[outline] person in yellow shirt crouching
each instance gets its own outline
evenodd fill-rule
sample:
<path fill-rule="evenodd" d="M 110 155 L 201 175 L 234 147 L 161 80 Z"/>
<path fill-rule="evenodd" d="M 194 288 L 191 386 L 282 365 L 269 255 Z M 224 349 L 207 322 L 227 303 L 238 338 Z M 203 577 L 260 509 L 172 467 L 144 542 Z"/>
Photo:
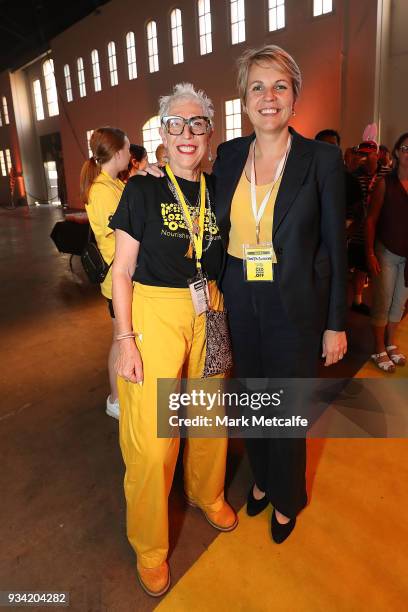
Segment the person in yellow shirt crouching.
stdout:
<path fill-rule="evenodd" d="M 113 230 L 109 228 L 109 223 L 116 210 L 124 188 L 124 183 L 117 178 L 119 172 L 127 169 L 130 157 L 129 148 L 129 141 L 125 133 L 121 129 L 110 127 L 102 127 L 94 130 L 90 140 L 90 146 L 93 156 L 82 165 L 80 181 L 81 198 L 85 205 L 91 227 L 101 254 L 105 261 L 111 266 L 115 251 L 115 235 Z M 116 321 L 112 303 L 112 280 L 110 267 L 107 275 L 101 285 L 101 293 L 107 300 L 113 327 L 113 338 L 108 358 L 108 364 L 110 391 L 106 403 L 106 413 L 119 420 L 119 405 L 116 374 L 114 367 L 118 352 Z"/>

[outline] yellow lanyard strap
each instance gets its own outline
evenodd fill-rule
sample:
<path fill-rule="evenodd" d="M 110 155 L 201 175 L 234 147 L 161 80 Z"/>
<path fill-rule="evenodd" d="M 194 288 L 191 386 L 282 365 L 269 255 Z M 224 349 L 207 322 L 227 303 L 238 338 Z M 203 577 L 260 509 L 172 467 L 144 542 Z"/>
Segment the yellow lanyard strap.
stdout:
<path fill-rule="evenodd" d="M 196 231 L 187 205 L 183 194 L 177 181 L 168 163 L 166 166 L 166 171 L 177 193 L 181 206 L 182 206 L 185 218 L 188 224 L 188 229 L 194 243 L 196 258 L 196 262 L 197 268 L 201 268 L 201 260 L 203 248 L 204 225 L 206 190 L 205 178 L 203 173 L 200 174 L 200 206 L 199 215 L 198 234 Z"/>

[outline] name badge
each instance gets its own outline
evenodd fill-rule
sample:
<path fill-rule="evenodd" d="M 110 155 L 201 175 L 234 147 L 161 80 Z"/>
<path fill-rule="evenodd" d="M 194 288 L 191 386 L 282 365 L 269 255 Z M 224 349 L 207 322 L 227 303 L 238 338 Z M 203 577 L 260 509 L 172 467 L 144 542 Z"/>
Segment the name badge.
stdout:
<path fill-rule="evenodd" d="M 208 306 L 210 299 L 207 279 L 202 275 L 196 275 L 193 279 L 188 280 L 188 284 L 190 291 L 192 300 L 196 315 L 199 315 L 208 310 Z"/>
<path fill-rule="evenodd" d="M 246 281 L 254 282 L 258 281 L 271 282 L 274 280 L 273 271 L 273 264 L 277 263 L 276 254 L 275 254 L 272 243 L 265 243 L 257 245 L 243 245 L 244 273 Z"/>

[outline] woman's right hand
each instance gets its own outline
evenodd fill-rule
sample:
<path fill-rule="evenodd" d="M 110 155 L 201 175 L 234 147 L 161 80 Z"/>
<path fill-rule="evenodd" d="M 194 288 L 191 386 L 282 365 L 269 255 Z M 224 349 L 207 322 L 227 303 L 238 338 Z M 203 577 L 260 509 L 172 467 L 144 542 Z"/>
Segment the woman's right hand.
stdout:
<path fill-rule="evenodd" d="M 143 384 L 143 366 L 141 356 L 133 338 L 119 340 L 119 354 L 115 366 L 117 374 L 129 382 Z"/>
<path fill-rule="evenodd" d="M 381 268 L 377 257 L 373 254 L 368 257 L 368 263 L 370 271 L 373 276 L 377 276 L 381 271 Z"/>
<path fill-rule="evenodd" d="M 163 171 L 158 165 L 158 164 L 149 163 L 145 168 L 144 170 L 138 170 L 136 174 L 145 176 L 149 174 L 157 178 L 161 178 L 165 176 L 164 172 Z"/>

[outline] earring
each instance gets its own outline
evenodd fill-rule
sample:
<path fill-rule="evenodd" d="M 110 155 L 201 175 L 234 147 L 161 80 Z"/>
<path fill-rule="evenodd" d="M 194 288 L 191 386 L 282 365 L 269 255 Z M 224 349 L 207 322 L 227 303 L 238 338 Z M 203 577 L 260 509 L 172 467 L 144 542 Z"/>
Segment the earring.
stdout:
<path fill-rule="evenodd" d="M 292 109 L 292 116 L 296 116 L 296 113 L 294 109 Z"/>
<path fill-rule="evenodd" d="M 208 161 L 212 162 L 211 161 L 213 160 L 212 150 L 211 152 L 211 146 L 209 146 L 208 153 Z"/>

